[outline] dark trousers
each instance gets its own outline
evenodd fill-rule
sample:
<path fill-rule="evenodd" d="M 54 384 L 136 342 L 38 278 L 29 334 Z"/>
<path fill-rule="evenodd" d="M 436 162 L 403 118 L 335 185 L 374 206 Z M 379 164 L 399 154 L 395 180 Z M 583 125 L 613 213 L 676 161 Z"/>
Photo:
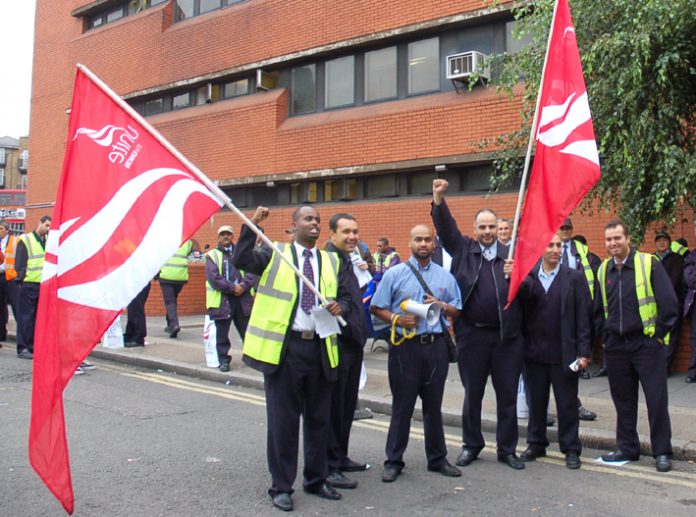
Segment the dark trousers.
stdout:
<path fill-rule="evenodd" d="M 640 382 L 644 392 L 648 415 L 652 452 L 653 456 L 664 454 L 672 454 L 670 418 L 668 408 L 668 395 L 666 369 L 655 366 L 664 364 L 664 347 L 657 340 L 641 334 L 627 339 L 616 336 L 611 336 L 606 350 L 608 379 L 612 398 L 617 412 L 616 437 L 618 449 L 627 455 L 636 457 L 640 455 L 640 445 L 637 430 L 638 400 L 638 386 Z"/>
<path fill-rule="evenodd" d="M 184 285 L 183 283 L 179 284 L 159 281 L 166 312 L 166 317 L 167 327 L 173 330 L 179 327 L 179 322 L 177 308 L 177 298 Z"/>
<path fill-rule="evenodd" d="M 30 282 L 23 282 L 20 290 L 18 303 L 17 340 L 17 353 L 27 350 L 33 353 L 34 349 L 34 336 L 40 289 L 40 283 Z"/>
<path fill-rule="evenodd" d="M 550 388 L 553 387 L 558 420 L 558 433 L 560 449 L 563 453 L 572 451 L 580 454 L 582 449 L 579 437 L 578 386 L 578 375 L 567 375 L 565 370 L 569 370 L 568 366 L 561 364 L 544 364 L 525 359 L 524 377 L 528 392 L 529 415 L 527 433 L 527 443 L 531 446 L 538 449 L 545 449 L 549 444 L 546 433 L 547 425 L 547 410 L 549 402 Z"/>
<path fill-rule="evenodd" d="M 690 311 L 690 318 L 691 324 L 690 337 L 691 355 L 690 362 L 687 375 L 692 378 L 696 379 L 696 307 L 691 306 Z"/>
<path fill-rule="evenodd" d="M 349 439 L 355 410 L 357 405 L 358 393 L 363 356 L 362 348 L 346 352 L 342 350 L 338 367 L 338 380 L 333 383 L 331 401 L 331 435 L 327 453 L 329 470 L 332 471 L 339 470 L 348 457 Z"/>
<path fill-rule="evenodd" d="M 232 362 L 229 353 L 231 345 L 229 334 L 232 321 L 243 342 L 249 318 L 250 317 L 244 315 L 241 305 L 238 298 L 230 295 L 231 317 L 226 319 L 221 319 L 215 320 L 216 328 L 216 347 L 220 364 Z"/>
<path fill-rule="evenodd" d="M 332 383 L 327 380 L 322 367 L 321 347 L 326 346 L 318 339 L 308 341 L 291 336 L 286 339 L 284 356 L 280 365 L 274 373 L 264 375 L 267 413 L 267 454 L 268 466 L 272 479 L 272 485 L 268 492 L 272 496 L 282 493 L 292 493 L 297 470 L 299 442 L 299 422 L 302 415 L 304 456 L 304 487 L 316 487 L 325 481 L 328 471 L 326 450 L 329 443 Z"/>
<path fill-rule="evenodd" d="M 6 340 L 7 334 L 7 325 L 9 318 L 8 303 L 11 308 L 16 323 L 18 320 L 17 308 L 18 286 L 15 281 L 7 282 L 4 272 L 0 272 L 0 341 Z"/>
<path fill-rule="evenodd" d="M 477 451 L 483 449 L 485 443 L 481 429 L 481 418 L 482 402 L 489 374 L 491 376 L 496 395 L 497 417 L 497 428 L 496 437 L 498 455 L 515 454 L 518 438 L 516 406 L 519 379 L 522 369 L 524 357 L 521 337 L 515 337 L 501 343 L 500 328 L 481 328 L 467 324 L 458 353 L 458 364 L 461 380 L 465 390 L 462 418 L 463 438 L 464 447 Z"/>
<path fill-rule="evenodd" d="M 429 467 L 436 468 L 445 463 L 447 454 L 441 411 L 445 383 L 449 366 L 445 338 L 438 338 L 433 344 L 421 344 L 415 340 L 407 340 L 398 346 L 390 346 L 388 360 L 389 382 L 392 394 L 392 412 L 386 446 L 386 457 L 385 466 L 401 468 L 405 465 L 403 458 L 408 442 L 411 420 L 417 397 L 422 399 L 423 423 L 426 455 Z"/>
<path fill-rule="evenodd" d="M 144 344 L 147 333 L 146 317 L 145 312 L 145 306 L 150 290 L 150 283 L 147 284 L 130 303 L 127 307 L 127 322 L 124 334 L 124 342 L 134 342 L 140 344 Z"/>

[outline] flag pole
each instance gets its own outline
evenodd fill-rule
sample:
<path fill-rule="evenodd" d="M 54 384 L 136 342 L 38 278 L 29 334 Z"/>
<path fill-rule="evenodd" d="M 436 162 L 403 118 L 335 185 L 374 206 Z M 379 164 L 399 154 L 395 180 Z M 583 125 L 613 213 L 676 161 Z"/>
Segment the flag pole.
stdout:
<path fill-rule="evenodd" d="M 514 253 L 519 222 L 526 185 L 535 133 L 537 128 L 539 108 L 549 54 L 550 45 L 558 7 L 559 0 L 555 0 L 553 13 L 547 41 L 547 46 L 542 71 L 533 119 L 526 153 L 524 166 L 513 224 L 513 228 L 509 250 L 508 259 L 512 258 Z"/>
<path fill-rule="evenodd" d="M 84 65 L 78 63 L 77 67 L 86 75 L 116 103 L 143 126 L 150 134 L 154 138 L 187 167 L 209 190 L 215 194 L 222 203 L 233 211 L 246 225 L 285 261 L 304 284 L 308 288 L 314 293 L 324 306 L 328 305 L 329 301 L 302 273 L 299 269 L 247 216 L 236 207 L 225 193 L 197 167 L 191 162 L 148 122 L 130 105 L 126 102 L 105 83 Z M 345 326 L 347 322 L 339 315 L 338 320 L 341 325 Z"/>

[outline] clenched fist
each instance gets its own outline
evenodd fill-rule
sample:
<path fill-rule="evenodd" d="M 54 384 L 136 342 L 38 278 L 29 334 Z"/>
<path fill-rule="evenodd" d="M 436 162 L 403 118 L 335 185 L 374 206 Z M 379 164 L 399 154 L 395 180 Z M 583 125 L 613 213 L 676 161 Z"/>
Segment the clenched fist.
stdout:
<path fill-rule="evenodd" d="M 434 179 L 433 182 L 433 200 L 436 205 L 440 204 L 445 193 L 448 188 L 449 184 L 447 180 L 441 179 Z"/>

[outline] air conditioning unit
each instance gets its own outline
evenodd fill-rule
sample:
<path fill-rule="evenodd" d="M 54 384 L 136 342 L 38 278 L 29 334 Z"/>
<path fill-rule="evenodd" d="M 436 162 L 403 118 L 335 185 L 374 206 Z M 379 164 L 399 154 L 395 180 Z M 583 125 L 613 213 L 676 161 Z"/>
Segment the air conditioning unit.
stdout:
<path fill-rule="evenodd" d="M 458 54 L 447 56 L 447 79 L 455 81 L 461 81 L 470 77 L 477 72 L 481 78 L 489 79 L 490 75 L 489 69 L 486 63 L 488 56 L 478 51 L 468 51 Z"/>

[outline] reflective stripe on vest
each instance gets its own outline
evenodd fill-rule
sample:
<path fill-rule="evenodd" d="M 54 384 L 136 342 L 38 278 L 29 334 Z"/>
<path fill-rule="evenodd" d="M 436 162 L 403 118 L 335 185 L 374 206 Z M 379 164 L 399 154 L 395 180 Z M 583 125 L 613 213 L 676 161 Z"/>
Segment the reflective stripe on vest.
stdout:
<path fill-rule="evenodd" d="M 654 293 L 651 284 L 652 259 L 651 255 L 635 251 L 634 262 L 636 295 L 638 300 L 639 313 L 643 326 L 645 335 L 652 337 L 655 333 L 658 308 L 654 297 Z M 606 290 L 606 270 L 611 259 L 604 260 L 598 271 L 598 277 L 602 298 L 605 319 L 608 319 L 608 302 Z M 669 344 L 669 333 L 664 337 L 664 345 Z"/>
<path fill-rule="evenodd" d="M 689 253 L 689 249 L 676 241 L 671 241 L 670 248 L 670 250 L 674 253 L 684 256 Z"/>
<path fill-rule="evenodd" d="M 591 268 L 588 257 L 589 253 L 589 248 L 581 242 L 577 241 L 573 241 L 575 244 L 584 271 L 585 277 L 589 287 L 591 298 L 594 299 L 594 286 L 595 280 L 594 273 Z"/>
<path fill-rule="evenodd" d="M 15 257 L 17 241 L 17 237 L 10 235 L 8 241 L 6 248 L 5 255 L 5 275 L 7 281 L 12 281 L 17 277 L 17 273 L 15 269 Z"/>
<path fill-rule="evenodd" d="M 385 270 L 388 269 L 394 256 L 398 255 L 396 251 L 392 251 L 392 252 L 385 256 L 385 255 L 377 251 L 373 256 L 374 260 L 377 265 L 381 267 Z M 385 257 L 383 262 L 380 261 L 380 257 Z"/>
<path fill-rule="evenodd" d="M 189 276 L 188 265 L 188 257 L 192 250 L 193 245 L 191 241 L 186 241 L 177 251 L 174 256 L 170 258 L 160 270 L 159 277 L 164 280 L 183 281 L 188 281 Z"/>
<path fill-rule="evenodd" d="M 26 245 L 28 257 L 24 282 L 36 283 L 40 283 L 44 264 L 45 252 L 41 244 L 33 232 L 21 236 L 21 238 Z"/>
<path fill-rule="evenodd" d="M 270 261 L 261 278 L 244 340 L 243 353 L 248 356 L 259 361 L 275 365 L 279 364 L 286 335 L 292 324 L 298 293 L 298 283 L 293 270 L 274 250 Z M 330 301 L 336 298 L 338 289 L 338 274 L 339 266 L 338 257 L 335 253 L 319 250 L 321 258 L 321 268 L 319 276 L 319 291 Z M 336 334 L 324 339 L 330 368 L 338 367 L 339 355 Z M 282 254 L 292 262 L 293 258 L 291 245 L 276 243 Z"/>
<path fill-rule="evenodd" d="M 213 287 L 206 278 L 206 308 L 208 309 L 220 307 L 222 302 L 222 293 Z M 223 253 L 217 248 L 216 248 L 205 254 L 207 255 L 217 267 L 219 275 L 223 275 L 222 271 L 223 261 Z M 253 287 L 249 289 L 249 294 L 254 295 L 254 289 Z M 241 277 L 244 278 L 246 273 L 240 270 Z"/>

